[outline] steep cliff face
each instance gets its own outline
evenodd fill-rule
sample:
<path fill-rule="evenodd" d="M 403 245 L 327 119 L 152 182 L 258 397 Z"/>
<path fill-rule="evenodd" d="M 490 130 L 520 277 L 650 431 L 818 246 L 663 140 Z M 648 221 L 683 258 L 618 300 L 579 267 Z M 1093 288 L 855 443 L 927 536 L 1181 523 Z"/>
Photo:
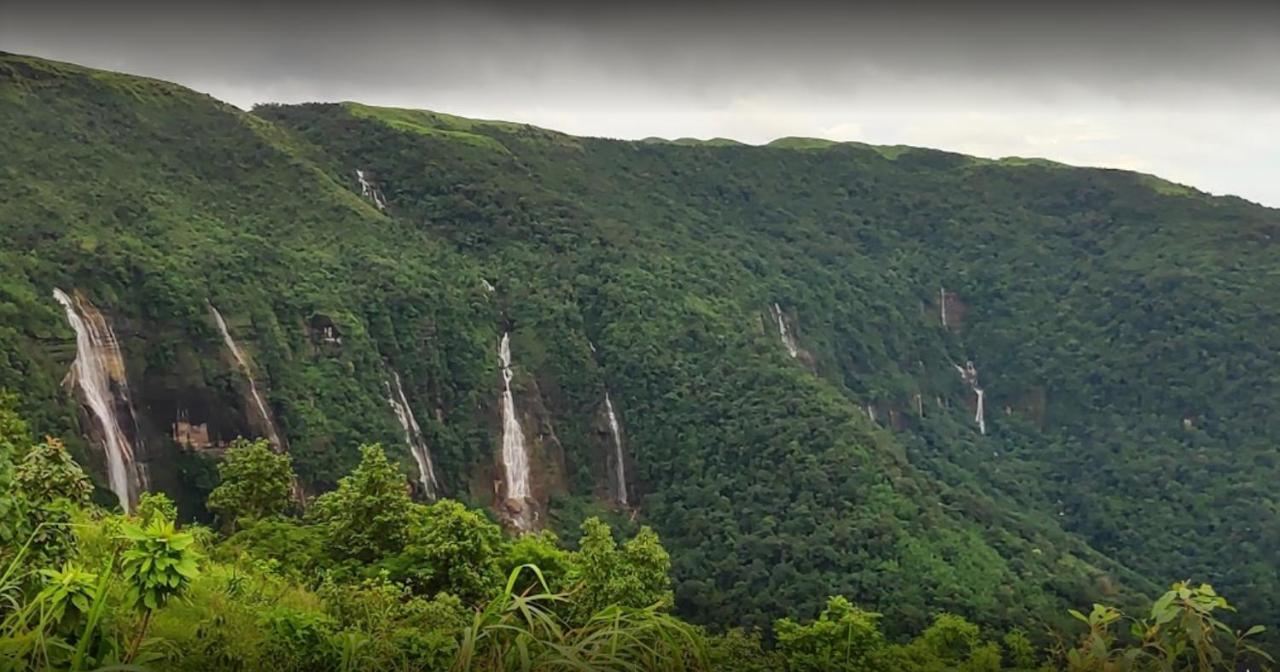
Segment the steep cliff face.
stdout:
<path fill-rule="evenodd" d="M 268 106 L 250 115 L 168 84 L 12 56 L 0 57 L 0 149 L 0 219 L 9 235 L 0 252 L 2 311 L 0 385 L 21 391 L 39 428 L 70 437 L 82 458 L 103 445 L 60 383 L 74 359 L 73 337 L 51 288 L 76 288 L 112 319 L 125 362 L 139 430 L 152 458 L 152 485 L 181 494 L 192 512 L 211 483 L 210 458 L 232 436 L 279 434 L 309 492 L 325 490 L 354 463 L 359 443 L 380 441 L 421 484 L 423 464 L 402 410 L 410 409 L 441 493 L 488 505 L 519 529 L 568 526 L 587 509 L 631 515 L 655 525 L 673 552 L 679 607 L 699 619 L 759 625 L 784 609 L 813 610 L 827 593 L 861 594 L 909 630 L 925 621 L 929 609 L 953 609 L 998 624 L 1146 583 L 1128 564 L 1159 576 L 1211 576 L 1219 557 L 1174 534 L 1159 511 L 1197 510 L 1197 533 L 1219 540 L 1250 539 L 1259 558 L 1274 554 L 1275 496 L 1265 485 L 1278 474 L 1266 448 L 1280 427 L 1263 409 L 1279 401 L 1261 366 L 1277 340 L 1263 317 L 1278 299 L 1263 268 L 1276 213 L 1230 199 L 1159 195 L 1135 174 L 989 162 L 940 152 L 836 145 L 820 149 L 683 146 L 577 138 L 527 126 L 357 105 Z M 528 481 L 513 508 L 508 465 L 509 418 L 523 437 Z M 1259 614 L 1280 604 L 1275 581 L 1246 570 Z M 1212 508 L 1196 499 L 1216 473 L 1233 482 Z M 399 377 L 404 404 L 388 403 L 388 371 Z M 1157 512 L 1125 513 L 1142 500 L 1162 502 Z M 1192 250 L 1176 263 L 1151 250 Z M 510 362 L 503 367 L 500 345 L 509 332 Z"/>

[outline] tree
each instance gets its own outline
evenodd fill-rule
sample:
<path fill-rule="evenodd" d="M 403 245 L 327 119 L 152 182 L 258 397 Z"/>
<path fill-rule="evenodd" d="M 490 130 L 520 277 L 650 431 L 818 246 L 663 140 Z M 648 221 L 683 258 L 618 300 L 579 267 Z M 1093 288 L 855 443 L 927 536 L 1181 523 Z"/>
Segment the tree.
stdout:
<path fill-rule="evenodd" d="M 47 436 L 44 442 L 31 446 L 17 465 L 14 481 L 25 515 L 23 527 L 31 537 L 31 550 L 41 563 L 58 566 L 70 558 L 75 544 L 75 532 L 69 527 L 74 509 L 89 505 L 93 489 L 90 481 L 59 440 Z"/>
<path fill-rule="evenodd" d="M 874 661 L 885 643 L 879 624 L 880 614 L 863 611 L 841 596 L 831 597 L 816 621 L 803 626 L 785 617 L 774 624 L 778 648 L 788 661 L 788 670 L 795 672 L 859 672 L 879 669 Z"/>
<path fill-rule="evenodd" d="M 575 558 L 581 585 L 575 596 L 573 613 L 579 618 L 594 614 L 611 605 L 639 608 L 655 606 L 661 609 L 669 608 L 673 601 L 669 578 L 670 560 L 657 535 L 649 527 L 644 527 L 619 550 L 609 526 L 598 518 L 592 517 L 583 522 L 580 549 Z"/>
<path fill-rule="evenodd" d="M 146 526 L 156 520 L 162 520 L 172 522 L 176 521 L 177 511 L 175 503 L 164 492 L 145 492 L 140 495 L 136 515 L 142 525 Z"/>
<path fill-rule="evenodd" d="M 427 507 L 422 515 L 415 520 L 404 551 L 384 564 L 391 569 L 391 578 L 406 581 L 417 593 L 430 595 L 440 592 L 452 594 L 468 604 L 476 605 L 496 593 L 501 584 L 502 576 L 499 560 L 503 555 L 504 538 L 500 527 L 477 512 L 468 509 L 458 502 L 445 499 Z"/>
<path fill-rule="evenodd" d="M 408 482 L 397 466 L 389 461 L 379 444 L 361 446 L 362 461 L 353 472 L 340 480 L 338 488 L 318 498 L 311 511 L 312 518 L 324 527 L 330 553 L 337 559 L 370 563 L 403 550 L 408 537 L 415 506 L 410 498 Z"/>
<path fill-rule="evenodd" d="M 538 567 L 544 580 L 555 592 L 566 592 L 572 587 L 571 582 L 579 573 L 575 558 L 576 554 L 561 547 L 558 538 L 552 530 L 543 530 L 536 533 L 522 534 L 508 543 L 506 556 L 502 561 L 502 575 L 510 575 L 515 568 L 527 565 Z M 538 577 L 528 572 L 518 574 L 520 583 L 516 587 L 517 594 L 535 586 Z"/>
<path fill-rule="evenodd" d="M 734 628 L 708 639 L 709 657 L 714 670 L 742 672 L 775 672 L 786 669 L 786 659 L 775 651 L 765 648 L 760 631 L 756 630 L 749 631 L 739 628 Z"/>
<path fill-rule="evenodd" d="M 13 462 L 20 451 L 30 444 L 30 435 L 26 424 L 12 408 L 16 401 L 16 396 L 6 392 L 0 392 L 0 548 L 15 548 L 24 542 L 25 518 L 22 512 L 19 499 L 12 486 L 14 478 Z M 4 559 L 7 554 L 0 551 L 0 559 Z"/>
<path fill-rule="evenodd" d="M 314 576 L 317 569 L 327 561 L 329 556 L 325 551 L 324 531 L 319 526 L 304 524 L 292 518 L 280 517 L 268 517 L 257 519 L 246 519 L 235 533 L 228 538 L 220 547 L 225 556 L 233 558 L 244 553 L 262 560 L 274 561 L 278 571 L 297 580 L 304 580 Z"/>
<path fill-rule="evenodd" d="M 274 452 L 265 438 L 251 442 L 240 437 L 232 443 L 218 468 L 221 482 L 210 494 L 207 501 L 208 508 L 219 516 L 228 527 L 234 527 L 237 520 L 244 518 L 259 518 L 283 513 L 289 505 L 294 476 L 289 455 Z"/>
<path fill-rule="evenodd" d="M 983 641 L 978 627 L 960 616 L 944 613 L 937 616 L 931 626 L 906 645 L 888 647 L 877 659 L 879 666 L 885 669 L 894 669 L 915 672 L 997 672 L 1003 669 L 1000 648 L 996 643 Z"/>

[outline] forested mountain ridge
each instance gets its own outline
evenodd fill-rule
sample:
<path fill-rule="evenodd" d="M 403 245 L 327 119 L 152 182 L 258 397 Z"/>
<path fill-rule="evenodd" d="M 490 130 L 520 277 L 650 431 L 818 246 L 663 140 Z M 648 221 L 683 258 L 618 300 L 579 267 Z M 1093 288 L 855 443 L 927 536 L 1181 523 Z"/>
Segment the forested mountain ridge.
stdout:
<path fill-rule="evenodd" d="M 243 347 L 308 492 L 327 489 L 356 462 L 359 442 L 377 438 L 416 471 L 387 393 L 392 374 L 400 379 L 446 494 L 502 509 L 503 375 L 498 344 L 510 332 L 512 398 L 529 441 L 536 523 L 571 531 L 586 512 L 618 508 L 605 393 L 618 411 L 633 516 L 655 526 L 671 551 L 678 608 L 701 622 L 767 625 L 778 614 L 811 613 L 827 594 L 860 594 L 895 627 L 915 630 L 940 608 L 1003 624 L 1055 617 L 1063 605 L 1150 587 L 1145 577 L 1195 575 L 1232 591 L 1253 621 L 1278 620 L 1276 466 L 1270 358 L 1276 339 L 1268 247 L 1279 213 L 1230 198 L 1212 198 L 1137 174 L 1021 162 L 994 162 L 929 150 L 803 143 L 766 147 L 692 145 L 579 138 L 525 126 L 355 105 L 268 106 L 247 114 L 172 85 L 7 55 L 0 60 L 2 270 L 1 386 L 21 392 L 38 430 L 63 435 L 89 465 L 102 463 L 92 442 L 77 438 L 87 419 L 60 384 L 76 350 L 52 289 L 77 290 L 107 315 L 119 336 L 153 484 L 196 506 L 212 483 L 208 454 L 235 435 L 265 432 L 251 408 L 245 373 L 227 353 L 208 306 L 216 306 Z M 178 420 L 208 432 L 205 440 L 178 439 Z M 985 435 L 975 423 L 977 388 L 983 391 Z"/>

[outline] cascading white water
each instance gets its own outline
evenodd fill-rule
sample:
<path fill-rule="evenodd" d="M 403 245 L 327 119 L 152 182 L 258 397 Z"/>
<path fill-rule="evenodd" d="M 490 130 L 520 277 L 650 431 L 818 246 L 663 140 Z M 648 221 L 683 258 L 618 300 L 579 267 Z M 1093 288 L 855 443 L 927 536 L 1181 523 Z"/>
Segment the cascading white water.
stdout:
<path fill-rule="evenodd" d="M 438 485 L 431 456 L 420 428 L 405 396 L 399 374 L 393 370 L 391 381 L 385 381 L 388 395 L 387 399 L 403 429 L 406 445 L 409 449 L 417 465 L 419 472 L 419 481 L 428 500 L 437 499 Z"/>
<path fill-rule="evenodd" d="M 209 307 L 226 346 L 232 354 L 248 383 L 250 395 L 267 435 L 268 440 L 277 451 L 283 451 L 285 447 L 281 436 L 274 423 L 273 417 L 259 391 L 251 368 L 243 352 L 231 335 L 224 319 L 216 307 L 209 303 Z"/>
<path fill-rule="evenodd" d="M 797 358 L 799 353 L 798 343 L 788 327 L 785 316 L 778 303 L 772 304 L 772 313 L 778 328 L 780 339 L 786 348 L 789 354 L 793 358 Z"/>
<path fill-rule="evenodd" d="M 975 421 L 980 429 L 980 433 L 985 435 L 986 426 L 985 423 L 984 396 L 984 391 L 980 388 L 974 387 L 977 396 L 976 405 Z"/>
<path fill-rule="evenodd" d="M 356 169 L 355 173 L 359 182 L 363 196 L 371 200 L 379 210 L 386 210 L 386 203 L 380 191 L 367 178 L 365 172 L 361 169 Z"/>
<path fill-rule="evenodd" d="M 986 430 L 985 417 L 985 395 L 983 389 L 978 386 L 978 372 L 974 364 L 970 359 L 963 367 L 953 364 L 963 381 L 972 389 L 976 396 L 976 408 L 974 420 L 978 427 L 981 434 L 985 435 Z"/>
<path fill-rule="evenodd" d="M 948 327 L 947 318 L 947 308 L 946 293 L 944 288 L 940 287 L 940 316 L 942 327 Z"/>
<path fill-rule="evenodd" d="M 504 384 L 502 396 L 503 436 L 502 457 L 506 481 L 506 498 L 523 506 L 530 496 L 530 470 L 528 454 L 523 431 L 516 410 L 511 385 L 514 375 L 512 369 L 509 333 L 504 333 L 500 346 L 500 360 Z M 525 521 L 518 520 L 516 524 L 521 524 Z"/>
<path fill-rule="evenodd" d="M 625 462 L 619 422 L 607 390 L 605 396 L 605 407 L 614 446 L 614 477 L 618 503 L 623 506 L 628 506 L 627 482 L 625 472 Z"/>
<path fill-rule="evenodd" d="M 495 287 L 491 283 L 485 279 L 481 278 L 482 285 L 487 292 L 492 294 L 496 291 Z"/>
<path fill-rule="evenodd" d="M 54 289 L 53 296 L 64 308 L 69 322 L 76 334 L 77 354 L 71 370 L 71 382 L 80 389 L 82 396 L 102 434 L 110 487 L 127 513 L 132 511 L 143 483 L 143 472 L 136 463 L 134 451 L 118 415 L 118 407 L 123 406 L 132 414 L 122 355 L 115 335 L 103 315 L 87 301 L 72 298 L 59 289 Z"/>

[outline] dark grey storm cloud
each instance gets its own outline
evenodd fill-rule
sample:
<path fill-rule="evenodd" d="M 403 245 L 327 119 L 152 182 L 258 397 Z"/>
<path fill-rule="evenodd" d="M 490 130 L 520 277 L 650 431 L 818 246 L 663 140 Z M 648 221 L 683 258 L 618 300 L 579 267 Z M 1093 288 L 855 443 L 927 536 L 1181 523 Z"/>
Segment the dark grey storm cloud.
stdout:
<path fill-rule="evenodd" d="M 933 145 L 981 154 L 1037 154 L 1072 162 L 1135 168 L 1280 205 L 1280 39 L 1280 2 L 1129 3 L 1075 2 L 782 3 L 742 2 L 390 2 L 260 3 L 238 2 L 96 2 L 0 0 L 0 48 L 175 80 L 247 108 L 256 102 L 351 99 L 521 120 L 580 133 L 629 137 L 652 135 L 728 135 L 754 142 L 789 134 Z"/>

